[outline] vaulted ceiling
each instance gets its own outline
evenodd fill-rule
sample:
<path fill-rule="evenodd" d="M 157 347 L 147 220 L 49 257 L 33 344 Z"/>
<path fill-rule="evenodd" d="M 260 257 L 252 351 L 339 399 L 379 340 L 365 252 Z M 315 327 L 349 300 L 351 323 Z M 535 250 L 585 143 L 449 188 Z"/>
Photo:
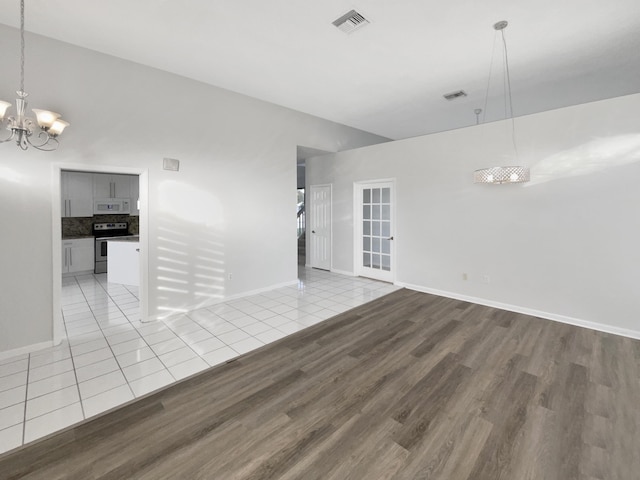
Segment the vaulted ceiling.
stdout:
<path fill-rule="evenodd" d="M 502 51 L 492 24 L 507 19 L 506 36 L 513 94 L 513 108 L 515 116 L 633 93 L 640 92 L 640 0 L 538 0 L 530 2 L 506 0 L 241 0 L 26 0 L 26 30 L 174 73 L 394 139 L 399 139 L 476 124 L 475 108 L 483 108 L 486 121 L 504 118 Z M 371 23 L 347 35 L 338 29 L 331 22 L 354 8 Z M 0 23 L 19 26 L 19 0 L 6 0 L 0 10 Z M 443 94 L 463 89 L 468 95 L 453 101 L 444 100 Z M 493 70 L 485 109 L 490 66 Z"/>

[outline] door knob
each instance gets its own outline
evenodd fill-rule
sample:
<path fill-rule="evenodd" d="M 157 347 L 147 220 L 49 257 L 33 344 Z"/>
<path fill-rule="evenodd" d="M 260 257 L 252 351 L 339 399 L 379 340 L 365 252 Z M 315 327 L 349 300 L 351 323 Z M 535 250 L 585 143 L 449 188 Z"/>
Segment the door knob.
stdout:
<path fill-rule="evenodd" d="M 388 237 L 388 240 L 394 240 L 394 238 L 392 235 L 389 239 Z"/>
<path fill-rule="evenodd" d="M 316 233 L 315 230 L 311 230 L 313 231 L 311 232 L 315 234 Z"/>

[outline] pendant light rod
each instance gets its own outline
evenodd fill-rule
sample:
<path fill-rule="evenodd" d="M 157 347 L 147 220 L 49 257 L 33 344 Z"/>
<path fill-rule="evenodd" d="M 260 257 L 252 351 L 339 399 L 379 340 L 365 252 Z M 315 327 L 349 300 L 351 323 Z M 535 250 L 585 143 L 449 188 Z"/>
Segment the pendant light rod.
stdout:
<path fill-rule="evenodd" d="M 20 56 L 20 91 L 23 92 L 25 91 L 24 87 L 25 57 L 25 42 L 24 29 L 25 31 L 24 23 L 25 25 L 24 16 L 24 0 L 21 0 L 20 11 Z"/>

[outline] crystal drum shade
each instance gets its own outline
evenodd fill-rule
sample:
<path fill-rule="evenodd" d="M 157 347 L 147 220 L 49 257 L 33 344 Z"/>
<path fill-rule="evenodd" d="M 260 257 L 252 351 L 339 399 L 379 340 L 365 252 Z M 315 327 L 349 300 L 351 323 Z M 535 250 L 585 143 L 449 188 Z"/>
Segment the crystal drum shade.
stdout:
<path fill-rule="evenodd" d="M 500 167 L 493 167 L 476 170 L 474 173 L 474 183 L 500 184 L 509 183 L 524 183 L 530 181 L 530 172 L 529 168 L 521 166 L 504 166 Z"/>

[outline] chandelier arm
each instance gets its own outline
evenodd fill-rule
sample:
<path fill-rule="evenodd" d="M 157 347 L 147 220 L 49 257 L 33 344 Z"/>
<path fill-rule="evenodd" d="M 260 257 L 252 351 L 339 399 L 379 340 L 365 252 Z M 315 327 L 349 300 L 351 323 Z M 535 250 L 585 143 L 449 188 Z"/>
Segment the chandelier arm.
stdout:
<path fill-rule="evenodd" d="M 27 144 L 41 151 L 53 151 L 57 149 L 59 145 L 57 138 L 53 137 L 46 132 L 42 131 L 38 134 L 38 138 L 47 137 L 42 143 L 36 144 L 31 141 L 30 137 L 25 136 Z M 48 148 L 42 148 L 48 146 Z"/>
<path fill-rule="evenodd" d="M 45 152 L 51 152 L 57 149 L 60 144 L 57 138 L 53 137 L 46 132 L 40 132 L 37 136 L 41 143 L 34 143 L 32 140 L 33 136 L 29 136 L 25 135 L 26 142 L 31 146 L 36 149 Z M 42 137 L 45 137 L 43 141 Z"/>
<path fill-rule="evenodd" d="M 8 128 L 11 132 L 9 136 L 5 139 L 0 139 L 0 143 L 3 143 L 8 142 L 14 140 L 15 136 L 15 130 Z"/>

